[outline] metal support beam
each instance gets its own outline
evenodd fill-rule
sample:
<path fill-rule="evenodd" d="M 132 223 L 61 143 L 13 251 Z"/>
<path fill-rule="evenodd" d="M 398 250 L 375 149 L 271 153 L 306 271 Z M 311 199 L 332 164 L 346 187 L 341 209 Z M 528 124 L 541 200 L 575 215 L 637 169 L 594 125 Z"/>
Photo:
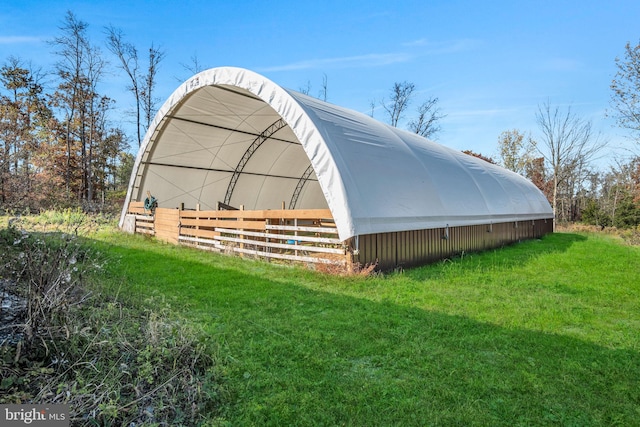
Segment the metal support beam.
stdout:
<path fill-rule="evenodd" d="M 228 186 L 224 201 L 225 204 L 230 204 L 231 198 L 237 182 L 246 165 L 250 159 L 263 143 L 268 140 L 271 136 L 281 129 L 287 126 L 287 123 L 281 118 L 272 124 L 260 134 L 256 138 L 245 152 L 239 162 L 234 171 Z"/>
<path fill-rule="evenodd" d="M 298 182 L 296 187 L 294 191 L 289 205 L 289 209 L 295 209 L 299 196 L 303 188 L 308 181 L 310 176 L 314 171 L 312 165 L 309 165 Z"/>

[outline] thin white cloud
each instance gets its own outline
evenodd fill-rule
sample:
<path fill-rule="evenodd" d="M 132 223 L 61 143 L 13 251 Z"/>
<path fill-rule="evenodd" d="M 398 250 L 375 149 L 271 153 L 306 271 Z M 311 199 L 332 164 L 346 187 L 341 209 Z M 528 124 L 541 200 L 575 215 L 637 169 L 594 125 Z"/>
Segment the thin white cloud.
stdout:
<path fill-rule="evenodd" d="M 320 58 L 301 61 L 280 65 L 259 68 L 257 71 L 266 72 L 312 69 L 373 67 L 408 62 L 420 56 L 428 55 L 452 53 L 472 49 L 480 43 L 479 41 L 470 39 L 464 39 L 441 42 L 432 42 L 424 38 L 400 44 L 403 48 L 407 48 L 413 52 L 372 53 L 370 54 L 331 58 Z"/>
<path fill-rule="evenodd" d="M 440 54 L 453 53 L 461 51 L 470 50 L 481 44 L 480 40 L 468 39 L 462 39 L 443 41 L 436 42 L 423 38 L 422 38 L 402 43 L 402 46 L 412 48 L 426 48 L 425 54 Z"/>
<path fill-rule="evenodd" d="M 412 59 L 414 56 L 406 53 L 388 53 L 386 54 L 372 54 L 344 57 L 317 59 L 308 60 L 268 67 L 261 68 L 260 71 L 265 72 L 286 71 L 321 68 L 348 68 L 367 67 L 382 66 L 397 63 L 406 62 Z"/>
<path fill-rule="evenodd" d="M 5 45 L 14 44 L 33 43 L 38 42 L 41 40 L 39 37 L 25 36 L 0 36 L 0 44 Z"/>

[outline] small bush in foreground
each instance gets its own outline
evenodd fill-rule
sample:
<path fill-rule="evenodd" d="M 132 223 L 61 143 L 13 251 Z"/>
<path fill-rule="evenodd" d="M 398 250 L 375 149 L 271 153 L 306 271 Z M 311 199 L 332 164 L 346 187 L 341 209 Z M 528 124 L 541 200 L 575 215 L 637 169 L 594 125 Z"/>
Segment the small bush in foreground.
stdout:
<path fill-rule="evenodd" d="M 220 393 L 216 383 L 212 345 L 190 324 L 174 317 L 167 306 L 152 300 L 135 306 L 104 294 L 86 282 L 102 268 L 98 255 L 89 249 L 72 233 L 31 233 L 11 226 L 0 231 L 0 312 L 0 403 L 69 404 L 72 425 L 193 425 L 216 411 Z"/>

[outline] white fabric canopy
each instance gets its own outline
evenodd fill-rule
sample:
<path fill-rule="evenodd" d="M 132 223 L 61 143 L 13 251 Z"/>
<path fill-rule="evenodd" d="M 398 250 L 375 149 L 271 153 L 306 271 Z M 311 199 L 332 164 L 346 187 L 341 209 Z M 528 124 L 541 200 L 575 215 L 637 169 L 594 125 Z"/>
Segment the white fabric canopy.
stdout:
<path fill-rule="evenodd" d="M 386 232 L 552 218 L 552 210 L 544 195 L 528 180 L 510 171 L 428 140 L 417 135 L 381 123 L 366 115 L 330 104 L 281 87 L 254 72 L 233 67 L 222 67 L 203 71 L 181 85 L 162 106 L 149 129 L 136 159 L 121 220 L 122 224 L 128 203 L 133 200 L 144 200 L 147 189 L 158 199 L 160 207 L 176 207 L 182 204 L 187 208 L 215 209 L 217 201 L 247 209 L 280 209 L 284 201 L 288 208 L 330 208 L 342 240 L 358 235 Z"/>

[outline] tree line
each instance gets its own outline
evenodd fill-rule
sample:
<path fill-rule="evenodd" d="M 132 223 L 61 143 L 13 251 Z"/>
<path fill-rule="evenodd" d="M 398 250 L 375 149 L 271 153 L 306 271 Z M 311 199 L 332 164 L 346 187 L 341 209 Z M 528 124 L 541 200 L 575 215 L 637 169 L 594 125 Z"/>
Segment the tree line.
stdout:
<path fill-rule="evenodd" d="M 101 91 L 106 73 L 111 71 L 108 59 L 98 45 L 88 37 L 88 24 L 67 11 L 57 36 L 48 42 L 56 61 L 52 70 L 44 71 L 19 58 L 9 56 L 0 69 L 0 209 L 35 210 L 51 208 L 80 207 L 86 210 L 101 210 L 122 201 L 134 160 L 129 151 L 131 139 L 121 127 L 114 124 L 113 113 L 116 101 Z M 164 55 L 163 51 L 150 46 L 147 66 L 141 66 L 135 46 L 125 42 L 121 30 L 111 27 L 105 29 L 106 45 L 130 79 L 129 89 L 135 99 L 136 137 L 138 146 L 155 113 L 157 100 L 154 96 L 158 67 Z"/>

